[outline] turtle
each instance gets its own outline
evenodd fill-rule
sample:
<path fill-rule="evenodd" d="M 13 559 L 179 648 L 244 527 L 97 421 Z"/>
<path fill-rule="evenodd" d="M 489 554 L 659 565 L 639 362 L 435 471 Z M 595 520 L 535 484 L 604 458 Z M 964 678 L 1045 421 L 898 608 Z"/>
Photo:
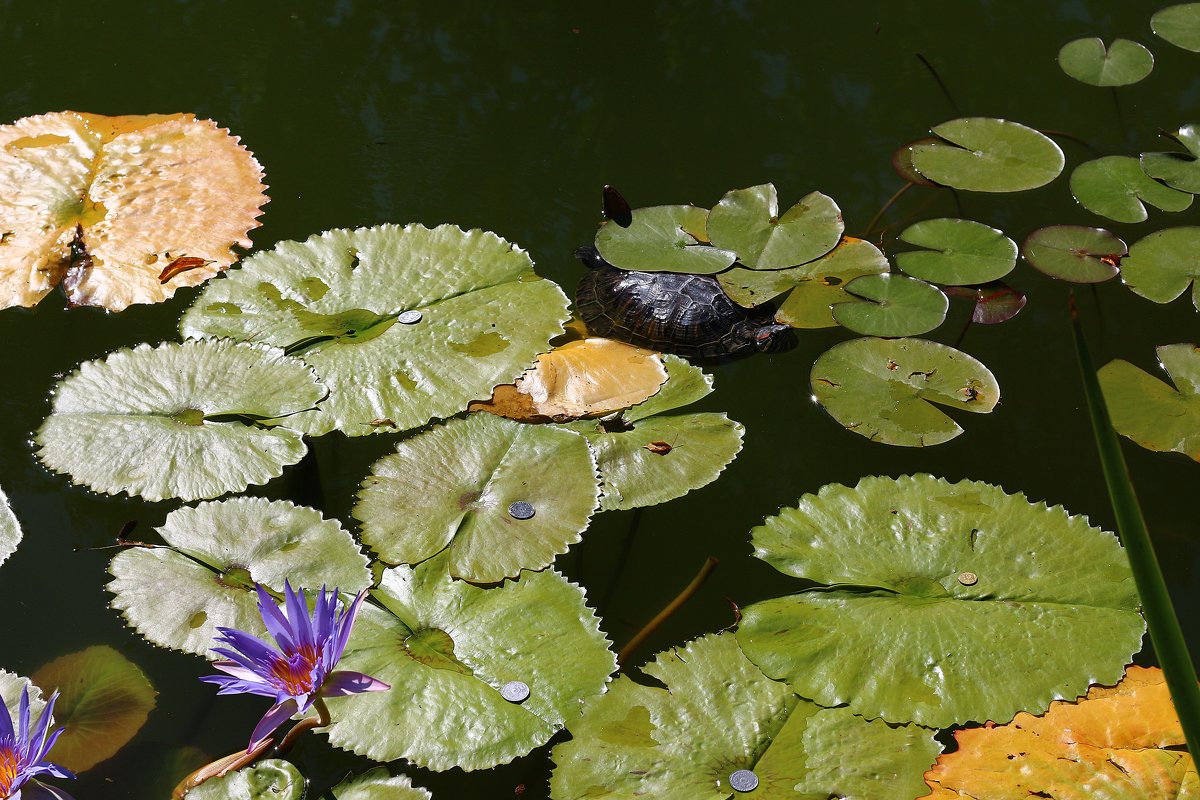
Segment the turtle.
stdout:
<path fill-rule="evenodd" d="M 768 304 L 747 308 L 737 305 L 726 294 L 717 279 L 708 275 L 623 270 L 607 262 L 593 245 L 576 248 L 574 254 L 589 270 L 580 281 L 576 293 L 576 308 L 592 335 L 624 341 L 637 346 L 691 358 L 716 359 L 758 351 L 773 353 L 795 347 L 796 338 L 790 326 L 776 322 L 773 308 Z"/>

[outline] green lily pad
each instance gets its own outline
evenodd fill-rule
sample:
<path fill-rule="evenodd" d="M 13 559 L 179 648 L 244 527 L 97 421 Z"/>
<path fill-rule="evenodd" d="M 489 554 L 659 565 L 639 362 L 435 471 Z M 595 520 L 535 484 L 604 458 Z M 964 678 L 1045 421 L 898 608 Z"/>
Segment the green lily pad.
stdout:
<path fill-rule="evenodd" d="M 922 774 L 941 751 L 930 730 L 914 726 L 890 726 L 880 721 L 869 722 L 843 708 L 823 708 L 792 693 L 785 685 L 769 679 L 745 658 L 731 633 L 705 636 L 682 647 L 661 653 L 642 670 L 667 688 L 643 685 L 622 674 L 608 693 L 586 702 L 582 718 L 570 725 L 572 739 L 555 747 L 551 754 L 557 765 L 550 780 L 552 798 L 602 797 L 617 800 L 651 797 L 661 800 L 721 800 L 744 796 L 730 786 L 731 773 L 751 769 L 759 781 L 756 789 L 744 795 L 751 798 L 845 798 L 849 800 L 888 797 L 914 797 L 925 790 Z"/>
<path fill-rule="evenodd" d="M 1200 193 L 1200 129 L 1194 124 L 1189 124 L 1180 127 L 1178 131 L 1172 134 L 1165 134 L 1186 148 L 1187 154 L 1173 152 L 1147 153 L 1141 154 L 1140 163 L 1143 170 L 1148 176 L 1162 181 L 1172 188 L 1193 194 Z"/>
<path fill-rule="evenodd" d="M 386 563 L 418 564 L 446 550 L 451 575 L 484 584 L 516 576 L 522 569 L 541 570 L 580 539 L 598 502 L 596 464 L 583 436 L 556 426 L 524 424 L 486 413 L 474 413 L 399 442 L 396 452 L 377 461 L 364 481 L 353 514 L 361 523 L 361 537 Z M 534 513 L 529 517 L 511 512 L 514 503 L 528 503 Z"/>
<path fill-rule="evenodd" d="M 971 319 L 972 323 L 981 324 L 999 324 L 1016 316 L 1025 307 L 1027 300 L 1026 295 L 1002 282 L 992 282 L 976 287 L 948 286 L 943 291 L 950 297 L 959 297 L 971 300 L 974 304 Z"/>
<path fill-rule="evenodd" d="M 300 433 L 288 427 L 272 427 L 263 420 L 293 415 L 313 407 L 326 393 L 308 366 L 275 348 L 221 340 L 143 345 L 109 354 L 104 360 L 87 362 L 55 387 L 52 412 L 35 435 L 38 457 L 47 467 L 99 492 L 114 494 L 123 491 L 155 502 L 166 498 L 201 499 L 239 491 L 281 475 L 284 466 L 298 462 L 307 450 Z"/>
<path fill-rule="evenodd" d="M 669 378 L 659 393 L 622 414 L 623 424 L 615 425 L 598 420 L 582 420 L 564 426 L 583 434 L 596 456 L 601 479 L 601 511 L 630 509 L 667 502 L 714 481 L 741 449 L 744 427 L 721 413 L 667 414 L 712 392 L 712 380 L 700 369 L 675 356 L 663 356 Z"/>
<path fill-rule="evenodd" d="M 567 299 L 555 283 L 537 277 L 527 253 L 494 234 L 444 225 L 431 229 L 416 224 L 327 231 L 302 242 L 281 242 L 273 251 L 259 252 L 217 281 L 212 281 L 180 321 L 181 332 L 188 337 L 223 336 L 277 345 L 309 362 L 329 388 L 329 396 L 319 409 L 289 418 L 287 424 L 313 436 L 338 429 L 349 435 L 410 429 L 462 411 L 471 400 L 489 396 L 494 385 L 510 383 L 542 353 L 567 317 Z"/>
<path fill-rule="evenodd" d="M 278 759 L 267 759 L 224 776 L 207 780 L 187 793 L 187 800 L 305 800 L 308 782 L 292 763 Z"/>
<path fill-rule="evenodd" d="M 897 274 L 861 276 L 845 286 L 845 290 L 853 299 L 832 305 L 832 314 L 837 323 L 855 332 L 867 335 L 896 337 L 922 334 L 936 328 L 944 321 L 948 305 L 948 298 L 941 290 L 924 281 Z"/>
<path fill-rule="evenodd" d="M 916 223 L 903 231 L 899 237 L 902 241 L 928 249 L 921 251 L 910 251 L 895 254 L 894 258 L 898 267 L 911 276 L 929 282 L 950 285 L 979 284 L 997 280 L 1010 272 L 1016 264 L 1017 245 L 1000 231 L 984 224 L 964 219 L 932 219 Z"/>
<path fill-rule="evenodd" d="M 844 229 L 841 211 L 833 200 L 820 192 L 811 192 L 780 216 L 776 187 L 769 183 L 744 189 L 729 191 L 708 216 L 707 231 L 714 246 L 735 252 L 740 263 L 752 269 L 773 270 L 803 264 L 826 254 L 838 244 Z"/>
<path fill-rule="evenodd" d="M 1141 44 L 1117 37 L 1107 49 L 1102 39 L 1092 37 L 1073 40 L 1062 47 L 1058 55 L 1058 64 L 1067 75 L 1079 81 L 1093 86 L 1106 87 L 1124 86 L 1139 82 L 1152 72 L 1154 64 L 1153 54 Z"/>
<path fill-rule="evenodd" d="M 156 691 L 143 672 L 133 663 L 110 646 L 98 645 L 56 659 L 37 670 L 32 679 L 39 685 L 61 693 L 56 705 L 56 725 L 65 729 L 52 750 L 51 761 L 73 772 L 80 773 L 113 756 L 138 733 L 155 706 Z"/>
<path fill-rule="evenodd" d="M 970 720 L 1006 723 L 1020 710 L 1039 715 L 1052 700 L 1079 696 L 1091 683 L 1116 684 L 1133 653 L 1140 649 L 1144 625 L 1128 560 L 1114 535 L 1089 526 L 1086 519 L 978 481 L 952 482 L 926 475 L 897 478 L 867 477 L 854 488 L 829 484 L 751 532 L 756 554 L 783 573 L 821 584 L 819 588 L 745 607 L 737 636 L 743 651 L 769 676 L 787 681 L 796 692 L 823 705 L 847 704 L 856 715 L 941 728 Z"/>
<path fill-rule="evenodd" d="M 1189 51 L 1200 52 L 1200 3 L 1186 3 L 1166 7 L 1156 12 L 1151 18 L 1151 28 L 1154 33 L 1170 43 Z"/>
<path fill-rule="evenodd" d="M 632 223 L 626 228 L 608 221 L 600 227 L 596 235 L 595 244 L 602 257 L 611 264 L 625 270 L 644 271 L 665 271 L 696 274 L 712 274 L 728 268 L 736 259 L 737 254 L 708 245 L 705 230 L 709 214 L 707 210 L 687 205 L 673 205 L 637 209 L 633 214 Z"/>
<path fill-rule="evenodd" d="M 1142 222 L 1148 218 L 1145 203 L 1170 213 L 1186 210 L 1192 203 L 1192 195 L 1166 186 L 1154 180 L 1143 171 L 1138 158 L 1126 156 L 1107 156 L 1081 164 L 1071 175 L 1070 188 L 1077 201 L 1089 211 L 1119 222 L 1132 223 Z"/>
<path fill-rule="evenodd" d="M 382 762 L 402 757 L 419 766 L 441 771 L 457 766 L 465 770 L 483 769 L 507 762 L 545 743 L 566 721 L 578 714 L 581 702 L 604 691 L 616 660 L 581 589 L 552 570 L 522 573 L 519 579 L 488 590 L 450 577 L 445 554 L 414 567 L 400 566 L 385 570 L 372 598 L 384 607 L 364 604 L 340 664 L 343 669 L 361 671 L 390 684 L 394 689 L 327 700 L 334 723 L 328 729 L 331 743 Z M 526 684 L 530 695 L 522 702 L 505 701 L 499 689 L 513 680 Z"/>
<path fill-rule="evenodd" d="M 943 443 L 961 434 L 963 429 L 933 404 L 941 405 L 975 413 L 990 413 L 999 399 L 1000 390 L 995 378 L 981 362 L 954 348 L 927 340 L 860 338 L 837 344 L 818 357 L 811 370 L 810 384 L 816 399 L 835 420 L 851 431 L 881 443 L 904 446 L 927 446 Z"/>
<path fill-rule="evenodd" d="M 1160 230 L 1145 237 L 1132 245 L 1128 255 L 1121 261 L 1122 281 L 1135 293 L 1157 303 L 1168 303 L 1180 296 L 1189 286 L 1193 286 L 1192 300 L 1196 308 L 1200 310 L 1200 285 L 1192 284 L 1200 275 L 1200 227 L 1189 226 Z"/>
<path fill-rule="evenodd" d="M 918 172 L 912 162 L 913 148 L 919 145 L 941 144 L 941 140 L 934 137 L 922 137 L 899 147 L 893 153 L 891 161 L 893 168 L 899 177 L 910 183 L 933 188 L 939 188 L 940 184 L 930 181 Z"/>
<path fill-rule="evenodd" d="M 5 494 L 0 489 L 0 565 L 4 562 L 16 549 L 22 537 L 22 531 L 18 520 L 13 512 Z"/>
<path fill-rule="evenodd" d="M 171 511 L 158 533 L 169 547 L 125 549 L 113 558 L 108 569 L 115 579 L 105 587 L 115 595 L 112 604 L 136 630 L 155 645 L 203 655 L 212 645 L 217 626 L 236 628 L 257 635 L 265 634 L 253 586 L 259 582 L 282 597 L 285 579 L 295 588 L 337 588 L 346 593 L 356 593 L 371 583 L 366 559 L 351 535 L 335 520 L 325 520 L 318 511 L 281 501 L 241 497 Z"/>
<path fill-rule="evenodd" d="M 1025 240 L 1022 247 L 1022 257 L 1041 272 L 1052 277 L 1076 283 L 1095 283 L 1109 280 L 1119 272 L 1121 260 L 1128 251 L 1126 244 L 1112 232 L 1104 229 L 1072 225 L 1055 225 L 1034 230 Z"/>
<path fill-rule="evenodd" d="M 377 767 L 366 772 L 343 781 L 332 789 L 335 800 L 432 800 L 433 795 L 425 789 L 413 786 L 410 779 L 403 775 L 391 776 L 385 767 Z"/>
<path fill-rule="evenodd" d="M 1174 382 L 1173 387 L 1124 360 L 1112 360 L 1097 372 L 1114 428 L 1120 433 L 1146 449 L 1163 452 L 1180 452 L 1200 462 L 1200 354 L 1195 345 L 1182 343 L 1160 346 L 1156 350 L 1160 363 Z"/>
<path fill-rule="evenodd" d="M 991 118 L 976 117 L 956 119 L 934 127 L 932 132 L 945 141 L 928 144 L 914 144 L 911 149 L 912 165 L 925 177 L 939 184 L 965 190 L 991 192 L 1009 192 L 1037 188 L 1050 182 L 1060 174 L 1065 163 L 1062 151 L 1052 140 L 1035 130 L 1014 122 Z"/>

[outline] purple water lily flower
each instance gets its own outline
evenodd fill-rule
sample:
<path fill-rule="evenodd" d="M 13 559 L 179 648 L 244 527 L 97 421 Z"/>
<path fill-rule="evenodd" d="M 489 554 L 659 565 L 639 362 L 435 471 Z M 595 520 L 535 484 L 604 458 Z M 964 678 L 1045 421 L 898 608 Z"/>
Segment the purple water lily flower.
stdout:
<path fill-rule="evenodd" d="M 323 586 L 310 616 L 304 590 L 294 591 L 285 580 L 285 601 L 283 611 L 262 586 L 256 586 L 259 610 L 266 627 L 278 646 L 278 650 L 258 638 L 237 629 L 218 627 L 216 652 L 231 660 L 215 661 L 213 666 L 228 674 L 207 676 L 199 679 L 220 686 L 218 694 L 252 693 L 275 698 L 275 702 L 254 729 L 248 750 L 252 750 L 289 717 L 306 712 L 319 698 L 344 696 L 363 692 L 388 690 L 389 685 L 359 672 L 332 670 L 344 652 L 353 623 L 366 594 L 365 589 L 338 615 L 337 610 L 337 589 L 328 594 Z"/>
<path fill-rule="evenodd" d="M 69 795 L 33 780 L 36 776 L 45 775 L 60 778 L 75 778 L 74 774 L 44 759 L 64 729 L 59 728 L 48 734 L 48 729 L 54 705 L 58 697 L 57 691 L 51 696 L 31 732 L 30 727 L 30 703 L 27 685 L 23 690 L 19 705 L 16 730 L 8 712 L 1 704 L 0 723 L 0 799 L 9 800 L 71 800 Z"/>

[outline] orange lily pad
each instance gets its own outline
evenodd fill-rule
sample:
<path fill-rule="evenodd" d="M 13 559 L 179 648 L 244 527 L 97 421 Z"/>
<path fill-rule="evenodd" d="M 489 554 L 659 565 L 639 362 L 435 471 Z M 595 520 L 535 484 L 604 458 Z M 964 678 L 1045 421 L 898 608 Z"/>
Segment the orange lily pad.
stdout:
<path fill-rule="evenodd" d="M 191 114 L 108 116 L 67 111 L 27 117 L 0 128 L 0 247 L 0 308 L 35 305 L 60 282 L 70 304 L 120 310 L 131 304 L 162 302 L 182 287 L 200 284 L 239 260 L 232 246 L 249 247 L 248 231 L 257 226 L 261 207 L 267 200 L 261 166 L 236 137 L 209 120 L 198 120 Z"/>

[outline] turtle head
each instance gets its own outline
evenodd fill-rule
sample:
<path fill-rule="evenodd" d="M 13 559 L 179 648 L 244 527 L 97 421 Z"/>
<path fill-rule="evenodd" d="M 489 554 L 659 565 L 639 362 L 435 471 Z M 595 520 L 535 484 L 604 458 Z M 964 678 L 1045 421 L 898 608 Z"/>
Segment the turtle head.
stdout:
<path fill-rule="evenodd" d="M 796 346 L 797 339 L 791 326 L 773 322 L 758 325 L 749 329 L 749 333 L 757 350 L 767 353 L 777 353 L 786 351 Z"/>
<path fill-rule="evenodd" d="M 583 263 L 588 269 L 596 269 L 613 266 L 603 259 L 598 250 L 594 245 L 585 245 L 579 247 L 574 250 L 573 255 Z"/>

